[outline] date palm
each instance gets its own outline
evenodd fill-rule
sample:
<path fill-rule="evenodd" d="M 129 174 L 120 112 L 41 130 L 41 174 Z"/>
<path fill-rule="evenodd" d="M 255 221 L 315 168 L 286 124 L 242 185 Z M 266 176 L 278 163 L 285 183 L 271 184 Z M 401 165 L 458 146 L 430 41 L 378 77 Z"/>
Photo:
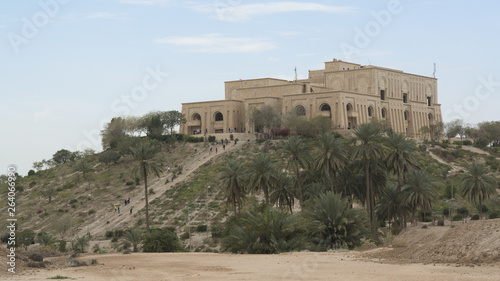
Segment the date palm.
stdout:
<path fill-rule="evenodd" d="M 411 207 L 413 212 L 413 217 L 415 220 L 415 213 L 417 208 L 421 208 L 424 213 L 432 207 L 432 205 L 437 199 L 439 195 L 436 189 L 436 184 L 431 177 L 426 171 L 420 170 L 411 170 L 408 174 L 408 180 L 403 189 L 403 201 Z"/>
<path fill-rule="evenodd" d="M 382 144 L 383 139 L 379 128 L 370 123 L 366 123 L 361 125 L 354 130 L 354 135 L 357 141 L 356 145 L 353 149 L 353 157 L 363 161 L 365 178 L 366 200 L 367 209 L 370 217 L 372 234 L 377 235 L 377 226 L 375 212 L 375 196 L 374 191 L 370 183 L 371 174 L 370 167 L 370 162 L 379 158 L 382 157 L 384 148 Z"/>
<path fill-rule="evenodd" d="M 244 168 L 243 164 L 239 161 L 234 159 L 230 159 L 222 168 L 219 176 L 221 179 L 224 192 L 227 199 L 227 205 L 233 205 L 235 214 L 237 210 L 241 212 L 242 202 L 245 197 L 244 180 Z"/>
<path fill-rule="evenodd" d="M 331 133 L 326 133 L 328 134 L 323 134 L 317 137 L 316 141 L 317 143 L 317 148 L 314 154 L 315 158 L 314 165 L 315 168 L 322 171 L 328 175 L 330 183 L 330 189 L 332 192 L 339 193 L 338 186 L 336 183 L 336 176 L 339 171 L 345 166 L 346 160 L 346 154 L 342 142 L 338 139 Z"/>
<path fill-rule="evenodd" d="M 138 245 L 141 243 L 142 239 L 142 234 L 140 230 L 136 229 L 131 229 L 126 232 L 124 236 L 125 236 L 125 239 L 131 243 L 133 247 L 133 252 L 138 252 Z"/>
<path fill-rule="evenodd" d="M 280 149 L 282 156 L 288 170 L 295 174 L 300 206 L 303 207 L 304 205 L 302 185 L 300 174 L 300 170 L 308 168 L 311 158 L 310 149 L 303 139 L 296 137 L 289 137 L 287 141 L 285 141 Z"/>
<path fill-rule="evenodd" d="M 482 202 L 487 199 L 492 195 L 496 193 L 496 188 L 498 184 L 494 176 L 490 174 L 490 170 L 486 166 L 482 164 L 473 163 L 467 167 L 467 172 L 462 176 L 461 181 L 461 192 L 465 197 L 474 202 L 479 202 L 480 219 L 482 216 Z"/>
<path fill-rule="evenodd" d="M 154 157 L 157 153 L 156 146 L 156 142 L 141 142 L 134 146 L 130 148 L 133 158 L 137 161 L 137 165 L 133 170 L 135 174 L 141 174 L 144 180 L 145 200 L 146 228 L 146 230 L 149 234 L 150 231 L 149 224 L 149 213 L 148 190 L 148 174 L 152 173 L 158 177 L 162 171 L 159 165 L 155 164 Z"/>
<path fill-rule="evenodd" d="M 277 180 L 277 165 L 276 161 L 271 154 L 267 153 L 260 153 L 251 159 L 247 166 L 245 170 L 245 178 L 246 178 L 248 187 L 257 191 L 261 189 L 264 193 L 265 199 L 266 204 L 269 205 L 269 191 L 272 186 L 276 184 Z"/>
<path fill-rule="evenodd" d="M 293 213 L 292 208 L 294 204 L 295 193 L 293 188 L 294 186 L 294 179 L 285 173 L 278 173 L 277 180 L 274 187 L 270 194 L 270 200 L 272 204 L 277 204 L 280 209 L 282 210 L 286 207 L 289 209 L 290 213 Z"/>

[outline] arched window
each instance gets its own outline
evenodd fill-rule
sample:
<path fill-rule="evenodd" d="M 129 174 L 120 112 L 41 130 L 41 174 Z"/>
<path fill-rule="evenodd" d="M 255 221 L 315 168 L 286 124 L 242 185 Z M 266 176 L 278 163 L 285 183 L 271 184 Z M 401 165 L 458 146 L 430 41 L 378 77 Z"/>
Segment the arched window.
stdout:
<path fill-rule="evenodd" d="M 218 111 L 215 115 L 215 121 L 223 121 L 223 114 L 219 112 Z"/>
<path fill-rule="evenodd" d="M 331 107 L 327 104 L 323 104 L 320 109 L 322 111 L 331 111 Z"/>
<path fill-rule="evenodd" d="M 429 120 L 433 120 L 433 118 L 432 114 L 428 114 L 428 118 Z"/>
<path fill-rule="evenodd" d="M 409 115 L 408 111 L 405 111 L 404 114 L 404 120 L 408 120 Z"/>
<path fill-rule="evenodd" d="M 347 111 L 351 111 L 352 110 L 352 106 L 350 103 L 346 105 L 346 109 Z"/>
<path fill-rule="evenodd" d="M 304 116 L 306 115 L 306 111 L 304 107 L 302 105 L 298 105 L 295 109 L 297 115 L 300 116 Z"/>
<path fill-rule="evenodd" d="M 371 117 L 372 117 L 373 113 L 373 109 L 370 105 L 370 107 L 368 107 L 368 116 Z"/>
<path fill-rule="evenodd" d="M 387 112 L 385 108 L 382 108 L 381 113 L 382 118 L 386 118 L 386 116 Z"/>
<path fill-rule="evenodd" d="M 192 119 L 193 120 L 201 120 L 201 116 L 197 113 L 194 113 L 196 114 L 193 114 Z"/>

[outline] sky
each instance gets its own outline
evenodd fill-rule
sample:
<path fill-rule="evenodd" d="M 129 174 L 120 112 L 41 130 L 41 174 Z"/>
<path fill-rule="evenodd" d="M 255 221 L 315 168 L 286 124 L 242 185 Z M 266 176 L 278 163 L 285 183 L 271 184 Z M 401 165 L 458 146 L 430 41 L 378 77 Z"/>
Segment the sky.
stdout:
<path fill-rule="evenodd" d="M 293 80 L 296 66 L 299 79 L 306 78 L 309 70 L 323 69 L 325 62 L 335 58 L 365 65 L 373 65 L 397 69 L 410 73 L 433 77 L 435 62 L 438 91 L 444 122 L 459 118 L 473 124 L 484 121 L 500 120 L 500 32 L 500 1 L 415 0 L 317 1 L 257 1 L 235 0 L 184 1 L 168 0 L 0 0 L 0 174 L 6 174 L 9 165 L 15 165 L 19 173 L 25 175 L 35 161 L 50 159 L 57 150 L 81 151 L 88 147 L 101 152 L 99 131 L 114 116 L 140 116 L 151 111 L 181 110 L 181 103 L 224 99 L 224 81 L 270 77 Z"/>

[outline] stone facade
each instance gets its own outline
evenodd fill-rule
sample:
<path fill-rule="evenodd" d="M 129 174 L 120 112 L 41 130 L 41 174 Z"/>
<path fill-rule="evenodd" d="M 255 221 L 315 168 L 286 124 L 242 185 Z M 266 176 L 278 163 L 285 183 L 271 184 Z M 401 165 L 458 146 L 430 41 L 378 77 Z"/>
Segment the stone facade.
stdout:
<path fill-rule="evenodd" d="M 355 128 L 359 124 L 369 122 L 373 118 L 389 121 L 394 131 L 418 138 L 425 137 L 420 132 L 420 128 L 442 122 L 441 109 L 438 102 L 437 79 L 429 77 L 406 73 L 402 71 L 369 65 L 364 66 L 335 59 L 325 63 L 325 69 L 310 71 L 308 79 L 293 81 L 269 78 L 233 81 L 225 82 L 225 99 L 217 101 L 182 103 L 182 112 L 188 121 L 180 127 L 180 133 L 187 134 L 205 133 L 212 134 L 226 132 L 253 132 L 253 125 L 249 123 L 245 114 L 252 107 L 258 108 L 263 105 L 271 105 L 284 114 L 293 110 L 309 119 L 320 115 L 330 117 L 335 127 L 345 131 Z"/>

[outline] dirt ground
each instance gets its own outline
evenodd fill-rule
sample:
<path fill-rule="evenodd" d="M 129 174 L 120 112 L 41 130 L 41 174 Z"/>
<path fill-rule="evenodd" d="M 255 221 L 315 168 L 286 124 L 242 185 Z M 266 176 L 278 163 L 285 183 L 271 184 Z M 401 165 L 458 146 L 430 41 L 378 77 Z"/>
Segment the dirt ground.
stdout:
<path fill-rule="evenodd" d="M 500 264 L 492 264 L 474 267 L 437 264 L 400 264 L 380 263 L 375 260 L 361 259 L 359 252 L 327 253 L 312 253 L 303 252 L 275 255 L 244 255 L 193 253 L 149 253 L 87 255 L 78 259 L 83 260 L 97 259 L 98 264 L 93 266 L 71 267 L 60 269 L 47 269 L 37 270 L 25 269 L 15 275 L 6 275 L 4 270 L 0 275 L 0 280 L 42 280 L 59 275 L 69 277 L 75 280 L 118 280 L 122 281 L 131 280 L 186 280 L 291 280 L 429 280 L 500 280 Z M 51 259 L 56 263 L 61 261 L 62 257 Z"/>

